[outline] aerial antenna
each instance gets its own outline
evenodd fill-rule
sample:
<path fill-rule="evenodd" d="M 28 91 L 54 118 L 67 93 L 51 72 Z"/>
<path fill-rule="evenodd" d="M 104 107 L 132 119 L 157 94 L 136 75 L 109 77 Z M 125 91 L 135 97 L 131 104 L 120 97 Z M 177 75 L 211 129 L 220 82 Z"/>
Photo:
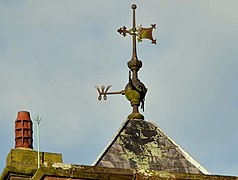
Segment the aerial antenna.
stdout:
<path fill-rule="evenodd" d="M 39 113 L 37 113 L 35 119 L 35 120 L 37 124 L 37 154 L 38 164 L 38 168 L 40 168 L 40 126 L 39 128 L 40 124 L 41 120 L 42 120 L 42 116 L 39 115 Z"/>
<path fill-rule="evenodd" d="M 132 7 L 132 28 L 129 29 L 124 26 L 118 29 L 117 31 L 125 37 L 127 35 L 131 35 L 132 37 L 132 55 L 131 60 L 127 63 L 129 70 L 129 81 L 124 90 L 116 92 L 108 92 L 108 91 L 111 86 L 106 86 L 108 87 L 103 86 L 102 85 L 100 89 L 97 85 L 95 87 L 99 93 L 98 100 L 101 100 L 103 95 L 103 99 L 105 100 L 107 99 L 107 95 L 114 94 L 120 94 L 125 95 L 128 100 L 129 100 L 132 107 L 132 112 L 128 117 L 128 119 L 144 119 L 143 115 L 139 113 L 139 107 L 140 105 L 142 109 L 144 112 L 144 106 L 145 96 L 147 92 L 147 89 L 143 83 L 139 80 L 138 76 L 138 72 L 139 70 L 142 66 L 142 61 L 139 60 L 137 56 L 137 49 L 136 47 L 137 43 L 135 42 L 142 42 L 142 39 L 146 39 L 151 40 L 151 44 L 156 44 L 156 39 L 153 38 L 153 30 L 156 29 L 156 24 L 151 24 L 151 27 L 147 28 L 142 27 L 142 25 L 136 27 L 136 16 L 135 11 L 137 7 L 136 4 L 132 4 L 131 9 Z M 132 78 L 131 76 L 132 73 Z"/>

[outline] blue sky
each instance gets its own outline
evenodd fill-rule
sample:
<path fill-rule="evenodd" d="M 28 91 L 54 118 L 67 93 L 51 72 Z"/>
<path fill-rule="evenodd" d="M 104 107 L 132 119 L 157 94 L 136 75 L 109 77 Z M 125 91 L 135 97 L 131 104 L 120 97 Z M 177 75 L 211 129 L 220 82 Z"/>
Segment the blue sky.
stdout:
<path fill-rule="evenodd" d="M 199 162 L 213 174 L 220 174 L 237 175 L 238 165 L 237 143 L 238 135 L 237 127 L 238 123 L 238 57 L 237 53 L 238 41 L 238 0 L 202 0 L 198 1 L 184 0 L 162 0 L 136 1 L 126 0 L 116 1 L 70 0 L 34 1 L 0 0 L 0 82 L 1 86 L 0 101 L 0 171 L 4 168 L 7 154 L 14 145 L 14 123 L 18 111 L 25 110 L 31 112 L 32 121 L 38 111 L 44 116 L 41 125 L 41 150 L 45 151 L 62 153 L 64 162 L 78 164 L 91 164 L 111 139 L 131 111 L 130 103 L 122 96 L 109 96 L 107 101 L 98 102 L 94 85 L 112 85 L 111 91 L 118 91 L 123 90 L 128 80 L 128 69 L 126 64 L 131 56 L 131 38 L 122 36 L 115 31 L 122 26 L 131 27 L 131 3 L 137 3 L 137 17 L 138 23 L 146 27 L 153 23 L 158 25 L 154 35 L 159 45 L 152 45 L 146 40 L 138 45 L 138 56 L 143 62 L 143 66 L 139 73 L 139 77 L 149 90 L 146 97 L 144 116 L 146 120 L 154 122 Z M 34 148 L 36 149 L 36 138 L 34 138 Z"/>

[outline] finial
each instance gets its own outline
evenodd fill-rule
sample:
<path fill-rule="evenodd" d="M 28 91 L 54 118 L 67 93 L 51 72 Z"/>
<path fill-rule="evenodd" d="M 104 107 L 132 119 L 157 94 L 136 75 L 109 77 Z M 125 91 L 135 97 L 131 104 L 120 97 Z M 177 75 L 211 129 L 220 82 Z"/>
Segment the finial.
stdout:
<path fill-rule="evenodd" d="M 138 8 L 137 7 L 137 5 L 136 4 L 132 4 L 131 8 L 134 9 Z"/>
<path fill-rule="evenodd" d="M 149 28 L 143 28 L 142 26 L 136 27 L 136 22 L 135 9 L 137 8 L 136 4 L 132 4 L 131 8 L 132 8 L 133 13 L 132 22 L 132 29 L 127 29 L 124 25 L 123 27 L 118 29 L 117 31 L 125 37 L 128 34 L 132 36 L 132 55 L 131 59 L 127 64 L 129 69 L 129 81 L 124 90 L 123 90 L 119 92 L 107 92 L 111 86 L 107 86 L 106 91 L 104 86 L 101 87 L 101 91 L 97 85 L 96 88 L 98 91 L 99 95 L 98 100 L 102 100 L 102 95 L 105 101 L 107 99 L 106 95 L 111 94 L 120 94 L 125 95 L 128 100 L 129 100 L 132 107 L 132 112 L 128 117 L 128 119 L 144 119 L 143 115 L 139 113 L 139 107 L 140 105 L 142 109 L 144 112 L 144 106 L 145 96 L 147 92 L 147 88 L 145 86 L 138 78 L 138 72 L 139 70 L 142 66 L 142 61 L 138 60 L 137 54 L 136 43 L 136 37 L 138 42 L 142 42 L 142 39 L 147 39 L 151 40 L 151 43 L 156 44 L 156 39 L 153 38 L 152 32 L 156 27 L 155 23 Z M 131 78 L 131 74 L 132 72 L 132 76 Z"/>

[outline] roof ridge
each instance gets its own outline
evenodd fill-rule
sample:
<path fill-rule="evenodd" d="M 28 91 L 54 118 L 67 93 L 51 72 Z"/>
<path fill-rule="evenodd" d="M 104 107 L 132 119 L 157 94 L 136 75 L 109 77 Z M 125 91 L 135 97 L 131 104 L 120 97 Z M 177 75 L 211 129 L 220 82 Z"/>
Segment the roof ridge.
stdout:
<path fill-rule="evenodd" d="M 208 174 L 212 174 L 205 168 L 196 160 L 186 151 L 177 143 L 166 133 L 155 123 L 154 122 L 146 121 L 152 124 L 157 127 L 158 127 L 159 131 L 165 136 L 169 139 L 168 140 L 172 142 L 184 156 L 187 160 L 202 172 L 202 173 L 210 175 Z"/>
<path fill-rule="evenodd" d="M 130 121 L 129 119 L 126 119 L 123 123 L 121 127 L 120 127 L 116 133 L 117 134 L 113 136 L 111 140 L 107 145 L 97 157 L 96 159 L 92 164 L 92 166 L 97 166 L 97 165 L 101 160 L 103 157 L 108 151 L 113 144 L 117 139 L 120 134 Z"/>

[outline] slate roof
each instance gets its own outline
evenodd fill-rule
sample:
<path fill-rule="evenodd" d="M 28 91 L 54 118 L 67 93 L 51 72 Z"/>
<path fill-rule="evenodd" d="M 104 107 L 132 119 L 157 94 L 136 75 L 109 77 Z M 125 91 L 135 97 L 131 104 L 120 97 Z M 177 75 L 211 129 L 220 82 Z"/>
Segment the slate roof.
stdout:
<path fill-rule="evenodd" d="M 118 168 L 129 169 L 152 170 L 156 170 L 170 172 L 186 173 L 203 174 L 209 174 L 209 172 L 196 161 L 185 151 L 168 136 L 156 125 L 150 122 L 142 120 L 126 120 L 116 135 L 106 148 L 97 159 L 94 164 L 96 166 Z"/>

